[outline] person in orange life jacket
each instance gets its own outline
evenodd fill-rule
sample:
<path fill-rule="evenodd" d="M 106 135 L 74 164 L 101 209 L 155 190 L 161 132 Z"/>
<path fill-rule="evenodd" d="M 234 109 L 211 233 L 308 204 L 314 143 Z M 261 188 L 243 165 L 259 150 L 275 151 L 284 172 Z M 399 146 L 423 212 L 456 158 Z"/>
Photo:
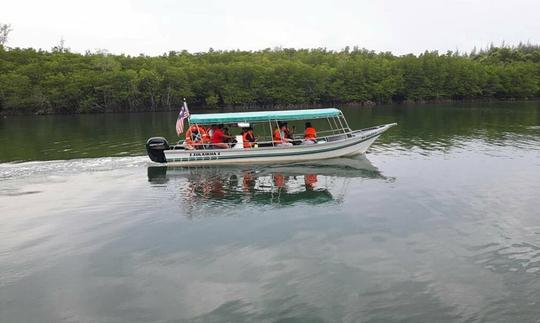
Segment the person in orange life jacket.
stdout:
<path fill-rule="evenodd" d="M 244 128 L 242 129 L 243 147 L 246 148 L 250 148 L 254 146 L 256 139 L 253 133 L 253 129 L 250 127 L 248 128 Z"/>
<path fill-rule="evenodd" d="M 276 127 L 273 133 L 273 140 L 275 145 L 278 146 L 292 146 L 292 142 L 291 144 L 292 139 L 288 138 L 287 139 L 288 130 L 287 125 L 286 123 L 282 123 L 277 127 Z"/>
<path fill-rule="evenodd" d="M 303 144 L 312 144 L 316 143 L 316 140 L 317 136 L 315 127 L 312 126 L 310 122 L 306 122 L 305 125 L 304 140 Z"/>
<path fill-rule="evenodd" d="M 204 128 L 200 127 L 196 125 L 191 125 L 188 129 L 186 133 L 186 138 L 184 142 L 184 144 L 185 148 L 190 150 L 195 149 L 199 149 L 201 148 L 203 144 L 208 143 L 208 137 Z"/>
<path fill-rule="evenodd" d="M 252 127 L 249 127 L 248 130 L 248 137 L 251 141 L 252 139 L 252 147 L 258 147 L 257 141 L 258 139 L 259 138 L 254 135 L 254 131 Z"/>
<path fill-rule="evenodd" d="M 231 147 L 225 142 L 227 141 L 231 139 L 232 139 L 232 137 L 225 134 L 223 130 L 223 125 L 221 124 L 216 126 L 213 130 L 213 132 L 212 143 L 215 148 L 226 149 Z"/>

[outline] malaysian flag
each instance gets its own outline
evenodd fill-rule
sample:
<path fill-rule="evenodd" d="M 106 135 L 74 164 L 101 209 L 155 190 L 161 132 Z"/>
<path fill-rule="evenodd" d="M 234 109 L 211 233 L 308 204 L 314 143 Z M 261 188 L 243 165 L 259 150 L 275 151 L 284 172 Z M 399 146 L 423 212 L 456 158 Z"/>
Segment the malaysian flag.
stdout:
<path fill-rule="evenodd" d="M 178 118 L 176 124 L 176 131 L 178 136 L 181 137 L 182 132 L 183 134 L 184 123 L 184 119 L 188 117 L 189 116 L 189 112 L 187 104 L 185 100 L 185 98 L 183 104 L 183 105 L 179 113 Z"/>

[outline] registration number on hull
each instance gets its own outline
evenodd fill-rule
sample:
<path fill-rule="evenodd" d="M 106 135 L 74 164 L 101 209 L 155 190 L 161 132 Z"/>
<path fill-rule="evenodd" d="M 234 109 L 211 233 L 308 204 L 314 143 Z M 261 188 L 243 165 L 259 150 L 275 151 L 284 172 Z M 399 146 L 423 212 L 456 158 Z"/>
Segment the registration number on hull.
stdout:
<path fill-rule="evenodd" d="M 191 157 L 196 157 L 213 156 L 219 156 L 222 154 L 219 152 L 193 152 L 188 155 Z"/>

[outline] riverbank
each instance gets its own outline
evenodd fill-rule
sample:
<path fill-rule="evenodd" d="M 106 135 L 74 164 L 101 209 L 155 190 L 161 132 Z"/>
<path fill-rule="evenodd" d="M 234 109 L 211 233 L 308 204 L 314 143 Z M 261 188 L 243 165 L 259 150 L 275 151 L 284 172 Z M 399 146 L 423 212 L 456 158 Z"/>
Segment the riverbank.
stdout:
<path fill-rule="evenodd" d="M 416 106 L 440 104 L 472 104 L 476 103 L 480 104 L 501 103 L 538 102 L 540 102 L 540 97 L 526 99 L 478 99 L 456 100 L 445 99 L 413 101 L 409 100 L 398 102 L 377 103 L 370 101 L 364 102 L 330 103 L 325 104 L 321 103 L 317 104 L 308 103 L 302 104 L 290 104 L 268 105 L 263 106 L 257 105 L 246 105 L 214 106 L 213 107 L 205 106 L 190 105 L 190 109 L 198 112 L 211 111 L 253 111 L 276 110 L 305 109 L 311 109 L 333 107 L 373 108 L 392 105 L 399 106 Z M 156 109 L 152 110 L 128 111 L 129 110 L 108 111 L 87 111 L 78 113 L 74 112 L 69 113 L 47 112 L 40 111 L 32 113 L 25 112 L 15 113 L 12 111 L 7 113 L 0 111 L 0 117 L 7 118 L 12 116 L 51 115 L 75 115 L 120 113 L 121 114 L 137 113 L 160 112 L 175 112 L 179 109 Z"/>

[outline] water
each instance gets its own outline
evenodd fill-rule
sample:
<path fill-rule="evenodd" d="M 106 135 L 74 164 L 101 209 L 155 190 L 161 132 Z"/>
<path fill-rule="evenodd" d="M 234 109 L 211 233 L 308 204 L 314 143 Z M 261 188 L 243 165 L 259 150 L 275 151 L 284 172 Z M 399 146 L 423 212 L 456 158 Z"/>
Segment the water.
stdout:
<path fill-rule="evenodd" d="M 295 165 L 182 169 L 153 167 L 143 155 L 145 139 L 153 134 L 174 137 L 174 113 L 79 116 L 11 117 L 0 121 L 0 285 L 0 322 L 344 322 L 369 321 L 457 322 L 536 322 L 540 315 L 540 103 L 485 104 L 362 108 L 344 109 L 353 128 L 396 121 L 400 123 L 377 141 L 365 158 L 331 160 L 320 165 Z"/>

